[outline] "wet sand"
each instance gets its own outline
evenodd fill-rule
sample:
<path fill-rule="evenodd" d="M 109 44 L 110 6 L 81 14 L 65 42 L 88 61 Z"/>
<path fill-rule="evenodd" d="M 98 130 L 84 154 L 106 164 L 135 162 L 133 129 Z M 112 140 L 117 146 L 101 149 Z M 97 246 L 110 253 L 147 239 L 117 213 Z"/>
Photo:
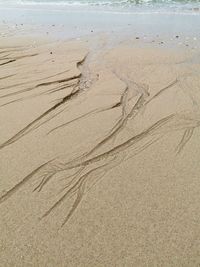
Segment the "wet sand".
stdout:
<path fill-rule="evenodd" d="M 199 73 L 200 63 L 199 50 L 184 46 L 180 49 L 178 45 L 167 47 L 158 40 L 154 42 L 132 38 L 118 44 L 106 47 L 107 39 L 101 36 L 98 40 L 99 49 L 91 49 L 95 39 L 63 41 L 52 40 L 8 37 L 1 38 L 0 53 L 0 186 L 0 248 L 1 266 L 199 266 L 200 262 L 199 250 L 200 190 L 199 140 L 200 110 Z"/>

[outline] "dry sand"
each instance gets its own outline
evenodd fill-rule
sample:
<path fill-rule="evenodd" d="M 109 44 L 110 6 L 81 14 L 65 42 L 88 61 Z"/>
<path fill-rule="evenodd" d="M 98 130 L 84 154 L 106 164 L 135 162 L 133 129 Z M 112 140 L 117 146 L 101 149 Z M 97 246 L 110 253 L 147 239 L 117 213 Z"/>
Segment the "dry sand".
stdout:
<path fill-rule="evenodd" d="M 85 41 L 51 42 L 38 41 L 31 45 L 31 40 L 10 40 L 5 37 L 0 46 L 0 214 L 0 266 L 169 266 L 200 266 L 200 178 L 199 150 L 200 100 L 200 61 L 197 53 L 189 49 L 166 48 L 151 44 L 137 45 L 131 41 L 100 52 L 96 57 L 92 57 L 90 49 Z"/>

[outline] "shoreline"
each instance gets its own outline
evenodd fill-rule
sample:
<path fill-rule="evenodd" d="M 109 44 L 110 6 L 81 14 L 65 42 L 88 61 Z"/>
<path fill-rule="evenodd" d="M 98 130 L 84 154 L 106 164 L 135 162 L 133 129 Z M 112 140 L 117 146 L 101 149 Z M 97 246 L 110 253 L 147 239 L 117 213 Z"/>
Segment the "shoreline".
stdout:
<path fill-rule="evenodd" d="M 95 22 L 91 27 L 91 23 L 95 15 L 86 19 L 86 24 L 84 19 L 89 16 L 87 11 L 81 22 L 79 11 L 76 16 L 72 13 L 66 21 L 65 10 L 63 13 L 64 17 L 59 21 L 57 21 L 58 17 L 53 13 L 48 19 L 48 15 L 43 14 L 43 19 L 45 22 L 38 21 L 32 24 L 26 22 L 27 20 L 22 9 L 22 14 L 18 14 L 18 18 L 13 18 L 14 21 L 10 22 L 2 19 L 3 23 L 0 24 L 1 31 L 0 36 L 3 40 L 7 38 L 11 39 L 16 37 L 33 39 L 33 45 L 34 43 L 34 39 L 40 39 L 52 41 L 82 40 L 87 42 L 92 47 L 97 47 L 94 49 L 101 49 L 98 44 L 98 39 L 105 39 L 107 49 L 113 47 L 122 42 L 133 41 L 136 46 L 138 45 L 149 44 L 156 47 L 162 46 L 166 48 L 179 49 L 191 49 L 197 52 L 200 47 L 200 36 L 197 28 L 198 24 L 194 18 L 190 24 L 189 22 L 181 16 L 181 20 L 179 21 L 176 15 L 173 16 L 174 20 L 170 17 L 161 15 L 156 16 L 156 21 L 154 15 L 139 15 L 131 21 L 123 21 L 124 24 L 119 27 L 120 21 L 122 17 L 116 14 L 111 17 L 109 16 L 106 20 L 104 15 L 96 16 Z M 39 15 L 38 11 L 34 11 L 32 15 L 36 20 Z M 174 23 L 178 25 L 177 27 L 170 26 L 165 22 L 170 20 L 172 25 Z M 13 14 L 11 13 L 4 15 L 7 19 Z M 183 20 L 190 28 L 184 27 Z M 110 20 L 109 27 L 105 27 L 108 23 L 108 19 Z M 195 17 L 200 21 L 200 16 Z M 149 21 L 151 21 L 151 25 L 147 25 Z M 30 16 L 29 12 L 26 16 Z M 70 20 L 70 24 L 66 22 Z M 166 30 L 170 27 L 170 31 Z M 14 8 L 14 13 L 17 13 Z"/>

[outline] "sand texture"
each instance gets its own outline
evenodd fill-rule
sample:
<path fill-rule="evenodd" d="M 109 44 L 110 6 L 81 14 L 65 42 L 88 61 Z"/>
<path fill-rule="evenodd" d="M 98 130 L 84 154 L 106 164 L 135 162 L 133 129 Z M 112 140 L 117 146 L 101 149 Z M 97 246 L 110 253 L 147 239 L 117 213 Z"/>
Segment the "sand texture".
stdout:
<path fill-rule="evenodd" d="M 93 54 L 85 41 L 38 42 L 31 46 L 29 41 L 11 41 L 4 39 L 0 46 L 0 229 L 0 266 L 105 266 L 200 266 L 200 167 L 199 132 L 200 120 L 200 59 L 197 52 L 148 45 L 138 46 L 128 42 Z"/>

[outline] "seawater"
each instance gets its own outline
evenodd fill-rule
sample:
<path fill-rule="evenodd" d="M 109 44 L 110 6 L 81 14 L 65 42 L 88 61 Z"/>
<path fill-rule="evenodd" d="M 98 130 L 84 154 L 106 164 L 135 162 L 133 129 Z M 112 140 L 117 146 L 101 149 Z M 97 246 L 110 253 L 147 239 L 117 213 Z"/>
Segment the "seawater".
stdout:
<path fill-rule="evenodd" d="M 200 0 L 0 0 L 0 6 L 4 5 L 33 6 L 48 6 L 57 8 L 57 9 L 70 6 L 77 7 L 92 8 L 102 10 L 100 9 L 112 11 L 133 12 L 151 12 L 186 13 L 191 13 L 196 14 L 200 13 Z"/>

